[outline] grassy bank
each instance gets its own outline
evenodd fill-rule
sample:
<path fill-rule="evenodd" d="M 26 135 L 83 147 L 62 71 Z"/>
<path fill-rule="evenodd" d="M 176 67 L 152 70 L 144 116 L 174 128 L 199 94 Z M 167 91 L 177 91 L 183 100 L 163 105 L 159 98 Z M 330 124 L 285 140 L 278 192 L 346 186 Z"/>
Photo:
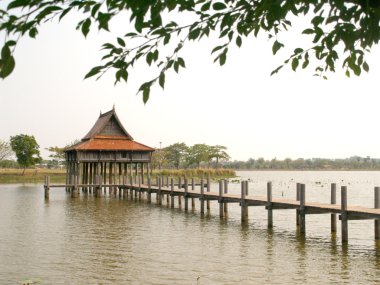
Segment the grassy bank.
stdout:
<path fill-rule="evenodd" d="M 0 184 L 17 183 L 43 183 L 45 175 L 49 175 L 51 183 L 65 183 L 65 170 L 51 169 L 27 169 L 24 175 L 22 175 L 23 169 L 0 169 Z M 161 170 L 152 170 L 152 176 L 162 175 L 166 176 L 177 177 L 192 177 L 197 178 L 210 176 L 213 179 L 230 178 L 236 176 L 235 171 L 228 169 L 178 169 L 180 170 L 172 169 L 165 169 Z"/>
<path fill-rule="evenodd" d="M 66 174 L 65 170 L 53 169 L 27 169 L 24 175 L 22 175 L 23 171 L 22 169 L 0 169 L 0 184 L 15 183 L 43 183 L 45 175 L 49 175 L 51 183 L 64 183 Z"/>

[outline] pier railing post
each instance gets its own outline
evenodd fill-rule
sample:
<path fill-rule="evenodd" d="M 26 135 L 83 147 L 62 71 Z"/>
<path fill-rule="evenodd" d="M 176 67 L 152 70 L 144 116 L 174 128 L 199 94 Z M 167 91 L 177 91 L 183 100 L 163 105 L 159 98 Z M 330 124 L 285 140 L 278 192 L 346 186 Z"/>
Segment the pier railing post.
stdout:
<path fill-rule="evenodd" d="M 174 208 L 174 196 L 175 198 L 174 193 L 174 180 L 172 177 L 170 180 L 170 185 L 171 191 L 170 196 L 171 194 L 171 208 Z"/>
<path fill-rule="evenodd" d="M 159 206 L 160 205 L 162 204 L 161 187 L 162 189 L 161 182 L 161 177 L 158 177 L 158 190 L 157 194 L 158 202 L 157 200 Z"/>
<path fill-rule="evenodd" d="M 380 187 L 375 187 L 374 192 L 374 207 L 375 209 L 379 209 L 380 207 Z M 380 221 L 379 219 L 375 219 L 374 223 L 375 239 L 378 240 L 380 239 Z"/>
<path fill-rule="evenodd" d="M 150 205 L 151 201 L 151 178 L 149 174 L 148 173 L 147 181 L 148 187 L 147 192 L 147 196 L 148 202 Z"/>
<path fill-rule="evenodd" d="M 179 208 L 181 208 L 182 202 L 182 197 L 179 193 L 178 198 L 178 202 Z M 178 189 L 181 189 L 182 187 L 181 183 L 182 185 L 181 177 L 178 177 Z"/>
<path fill-rule="evenodd" d="M 228 181 L 226 178 L 224 181 L 224 194 L 228 194 Z M 224 215 L 227 216 L 228 214 L 228 203 L 224 203 Z"/>
<path fill-rule="evenodd" d="M 195 189 L 195 181 L 193 177 L 191 180 L 191 188 L 192 186 L 191 190 L 194 191 Z M 193 198 L 191 198 L 192 209 L 194 210 L 195 208 L 195 199 Z"/>
<path fill-rule="evenodd" d="M 208 175 L 207 178 L 207 192 L 210 192 L 211 190 L 210 179 L 210 175 Z M 206 203 L 207 205 L 207 210 L 210 210 L 210 202 L 208 199 Z"/>
<path fill-rule="evenodd" d="M 331 186 L 331 204 L 334 205 L 336 204 L 336 183 L 332 183 Z M 332 214 L 331 215 L 331 232 L 335 232 L 334 233 L 337 231 L 336 214 L 334 213 Z"/>
<path fill-rule="evenodd" d="M 186 176 L 184 179 L 184 191 L 185 189 L 184 197 L 185 207 L 185 211 L 188 211 L 188 182 Z"/>
<path fill-rule="evenodd" d="M 305 216 L 306 218 L 305 211 L 305 184 L 301 184 L 300 187 L 300 208 L 299 212 L 300 232 L 301 234 L 305 234 L 306 232 L 306 223 Z"/>
<path fill-rule="evenodd" d="M 46 174 L 45 179 L 44 192 L 44 196 L 47 201 L 49 198 L 50 186 L 49 188 L 50 180 L 50 176 L 47 176 Z"/>
<path fill-rule="evenodd" d="M 273 226 L 273 218 L 272 201 L 272 182 L 267 182 L 267 201 L 268 219 L 268 228 L 272 228 Z"/>
<path fill-rule="evenodd" d="M 247 191 L 246 189 L 248 185 L 247 181 L 242 181 L 241 184 L 241 200 L 240 204 L 241 208 L 241 222 L 246 223 L 248 219 L 248 208 L 245 200 Z"/>
<path fill-rule="evenodd" d="M 342 243 L 344 243 L 348 242 L 348 226 L 347 207 L 347 188 L 346 186 L 342 186 L 341 189 L 341 219 Z"/>
<path fill-rule="evenodd" d="M 300 201 L 300 191 L 301 185 L 302 184 L 298 183 L 296 185 L 296 201 Z M 296 225 L 299 226 L 300 224 L 299 218 L 300 214 L 300 212 L 298 208 L 296 211 Z"/>
<path fill-rule="evenodd" d="M 200 185 L 200 210 L 202 216 L 204 213 L 204 182 L 203 178 L 201 178 Z"/>
<path fill-rule="evenodd" d="M 220 218 L 223 218 L 224 214 L 224 210 L 223 195 L 223 180 L 219 180 L 219 200 L 218 198 L 219 206 L 219 214 Z"/>

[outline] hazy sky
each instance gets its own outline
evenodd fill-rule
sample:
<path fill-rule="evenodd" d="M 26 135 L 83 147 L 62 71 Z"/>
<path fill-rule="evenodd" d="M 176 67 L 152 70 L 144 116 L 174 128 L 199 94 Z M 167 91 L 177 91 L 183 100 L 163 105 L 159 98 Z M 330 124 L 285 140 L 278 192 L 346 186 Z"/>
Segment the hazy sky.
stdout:
<path fill-rule="evenodd" d="M 136 68 L 130 76 L 130 85 L 120 84 L 115 87 L 113 73 L 97 81 L 91 79 L 83 81 L 83 77 L 92 66 L 98 65 L 101 56 L 100 45 L 111 36 L 103 32 L 92 31 L 87 40 L 74 28 L 76 24 L 71 17 L 59 25 L 52 23 L 42 29 L 37 40 L 23 39 L 16 51 L 16 70 L 11 77 L 0 83 L 0 139 L 8 140 L 10 136 L 22 133 L 34 135 L 41 147 L 62 146 L 85 135 L 97 119 L 100 111 L 106 112 L 115 104 L 119 116 L 125 127 L 136 140 L 153 147 L 158 147 L 161 141 L 163 147 L 176 142 L 184 142 L 189 145 L 197 143 L 226 145 L 232 159 L 245 160 L 250 157 L 283 158 L 313 157 L 342 158 L 354 155 L 380 157 L 380 95 L 377 88 L 380 78 L 380 55 L 378 46 L 374 48 L 370 57 L 370 73 L 357 78 L 347 79 L 342 72 L 330 75 L 328 81 L 312 76 L 312 70 L 293 72 L 288 67 L 272 78 L 269 73 L 278 66 L 301 40 L 291 35 L 283 36 L 281 41 L 290 45 L 273 58 L 270 44 L 265 37 L 244 41 L 241 49 L 232 48 L 224 68 L 214 64 L 210 52 L 217 40 L 205 41 L 189 45 L 183 52 L 187 67 L 178 74 L 169 74 L 164 92 L 158 87 L 152 90 L 150 101 L 144 106 L 141 96 L 136 96 L 137 86 L 154 75 L 144 64 Z M 126 32 L 122 29 L 118 30 L 118 23 L 113 23 L 117 31 L 114 35 L 119 36 Z"/>

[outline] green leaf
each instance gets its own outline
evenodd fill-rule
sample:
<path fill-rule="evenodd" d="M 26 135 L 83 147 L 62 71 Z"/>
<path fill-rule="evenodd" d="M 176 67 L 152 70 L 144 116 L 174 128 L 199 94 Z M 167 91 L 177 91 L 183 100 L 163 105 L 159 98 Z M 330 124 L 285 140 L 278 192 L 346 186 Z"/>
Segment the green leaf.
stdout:
<path fill-rule="evenodd" d="M 93 68 L 86 74 L 84 79 L 86 79 L 93 76 L 97 74 L 102 70 L 103 66 L 97 66 Z"/>
<path fill-rule="evenodd" d="M 159 84 L 162 88 L 163 89 L 164 89 L 165 81 L 165 73 L 163 72 L 161 72 L 159 78 Z"/>
<path fill-rule="evenodd" d="M 149 99 L 150 91 L 150 86 L 149 86 L 143 90 L 143 101 L 145 105 Z"/>
<path fill-rule="evenodd" d="M 120 46 L 125 47 L 125 42 L 122 38 L 118 37 L 117 39 L 117 43 L 118 42 Z"/>
<path fill-rule="evenodd" d="M 179 65 L 183 67 L 184 69 L 185 67 L 185 62 L 183 58 L 179 57 L 178 56 L 177 62 L 178 60 Z"/>
<path fill-rule="evenodd" d="M 304 69 L 308 66 L 309 62 L 309 60 L 305 60 L 302 65 L 303 70 Z"/>
<path fill-rule="evenodd" d="M 363 68 L 367 73 L 369 70 L 369 66 L 365 61 L 363 64 Z"/>
<path fill-rule="evenodd" d="M 292 66 L 292 70 L 295 71 L 296 71 L 297 68 L 299 64 L 299 62 L 298 58 L 293 58 L 291 65 Z"/>
<path fill-rule="evenodd" d="M 284 46 L 284 45 L 276 40 L 273 45 L 272 47 L 272 51 L 274 55 L 278 52 L 278 50 Z"/>
<path fill-rule="evenodd" d="M 10 58 L 11 56 L 11 52 L 8 44 L 5 44 L 1 51 L 1 57 L 3 61 L 7 61 L 9 57 Z"/>
<path fill-rule="evenodd" d="M 309 29 L 305 29 L 302 33 L 303 34 L 314 34 L 314 30 L 310 28 Z"/>
<path fill-rule="evenodd" d="M 237 36 L 236 41 L 236 45 L 240 48 L 242 44 L 242 40 L 241 36 Z"/>
<path fill-rule="evenodd" d="M 226 57 L 226 53 L 222 53 L 219 58 L 219 62 L 222 67 L 224 64 L 225 64 L 227 56 Z"/>
<path fill-rule="evenodd" d="M 283 65 L 280 65 L 280 66 L 276 68 L 276 69 L 272 71 L 270 75 L 272 76 L 273 75 L 277 73 L 279 73 L 277 72 L 283 68 Z"/>
<path fill-rule="evenodd" d="M 83 23 L 81 29 L 82 32 L 85 37 L 86 37 L 90 30 L 91 23 L 91 19 L 89 18 L 87 18 Z"/>
<path fill-rule="evenodd" d="M 226 9 L 227 7 L 224 3 L 220 2 L 217 2 L 212 5 L 213 9 L 217 11 Z"/>
<path fill-rule="evenodd" d="M 23 7 L 27 5 L 29 1 L 27 0 L 16 0 L 11 2 L 10 2 L 8 6 L 7 5 L 7 10 L 10 10 L 16 8 Z"/>
<path fill-rule="evenodd" d="M 5 62 L 5 60 L 1 60 L 0 67 L 0 78 L 5 78 L 10 75 L 13 71 L 15 67 L 15 61 L 13 57 L 14 56 L 10 56 Z"/>

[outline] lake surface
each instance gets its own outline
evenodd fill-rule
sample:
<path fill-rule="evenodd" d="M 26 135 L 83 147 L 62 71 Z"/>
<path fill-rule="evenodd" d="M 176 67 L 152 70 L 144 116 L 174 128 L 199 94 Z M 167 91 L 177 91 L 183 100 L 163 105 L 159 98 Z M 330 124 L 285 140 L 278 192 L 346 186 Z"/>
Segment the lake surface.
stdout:
<path fill-rule="evenodd" d="M 43 284 L 245 284 L 380 284 L 380 244 L 375 242 L 373 221 L 349 221 L 349 244 L 343 247 L 340 241 L 340 224 L 338 220 L 338 232 L 335 236 L 330 233 L 330 215 L 307 215 L 306 220 L 306 238 L 300 236 L 295 226 L 295 210 L 274 210 L 274 229 L 267 230 L 267 213 L 263 207 L 249 207 L 249 224 L 242 226 L 240 222 L 240 209 L 239 205 L 229 204 L 229 217 L 223 220 L 219 219 L 217 202 L 211 202 L 211 210 L 202 219 L 197 202 L 195 209 L 188 212 L 178 208 L 172 209 L 167 207 L 165 200 L 162 206 L 156 205 L 153 197 L 153 204 L 115 197 L 96 198 L 82 193 L 78 199 L 73 199 L 62 189 L 50 189 L 50 201 L 44 201 L 42 185 L 0 185 L 0 284 L 17 284 L 29 280 Z M 380 172 L 248 172 L 240 171 L 238 175 L 249 180 L 250 194 L 266 195 L 266 181 L 272 181 L 274 197 L 295 198 L 295 182 L 306 183 L 306 201 L 330 202 L 330 183 L 337 183 L 338 202 L 341 185 L 348 186 L 348 203 L 373 207 L 373 188 L 380 185 Z M 236 183 L 229 183 L 230 192 L 239 193 L 240 185 Z"/>

